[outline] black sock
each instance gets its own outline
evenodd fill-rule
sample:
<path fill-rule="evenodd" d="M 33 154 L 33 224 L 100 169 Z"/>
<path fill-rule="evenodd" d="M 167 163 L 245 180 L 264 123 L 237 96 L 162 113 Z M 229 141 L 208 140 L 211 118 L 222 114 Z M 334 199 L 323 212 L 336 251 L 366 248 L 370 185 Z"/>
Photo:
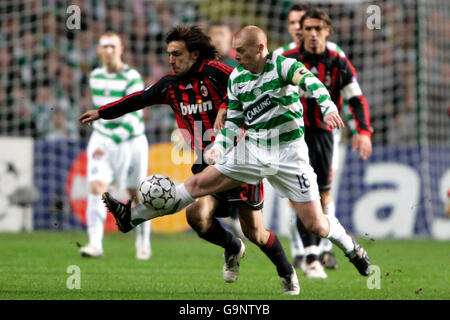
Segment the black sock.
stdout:
<path fill-rule="evenodd" d="M 306 230 L 306 228 L 298 217 L 296 217 L 296 221 L 297 229 L 302 240 L 305 249 L 306 248 L 310 246 L 318 246 L 321 238 L 310 232 Z M 306 256 L 306 263 L 310 263 L 315 260 L 316 260 L 320 259 L 318 255 L 310 254 Z"/>
<path fill-rule="evenodd" d="M 229 232 L 223 228 L 219 221 L 215 218 L 213 218 L 212 223 L 210 227 L 206 232 L 201 234 L 197 232 L 199 237 L 205 240 L 214 244 L 222 247 L 230 254 L 235 254 L 239 252 L 240 248 L 240 241 Z"/>
<path fill-rule="evenodd" d="M 278 275 L 281 277 L 284 277 L 292 273 L 292 267 L 286 257 L 285 253 L 281 244 L 277 236 L 273 232 L 269 231 L 270 235 L 268 240 L 266 244 L 259 248 L 266 254 L 276 267 Z"/>

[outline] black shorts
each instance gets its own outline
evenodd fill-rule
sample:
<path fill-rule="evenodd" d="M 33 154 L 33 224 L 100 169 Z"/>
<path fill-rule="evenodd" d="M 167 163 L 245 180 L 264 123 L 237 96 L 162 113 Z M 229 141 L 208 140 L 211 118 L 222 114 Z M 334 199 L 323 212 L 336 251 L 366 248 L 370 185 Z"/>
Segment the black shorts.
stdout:
<path fill-rule="evenodd" d="M 264 192 L 263 183 L 262 181 L 256 185 L 252 185 L 244 184 L 240 186 L 220 193 L 212 194 L 220 203 L 217 209 L 216 208 L 215 216 L 220 217 L 227 217 L 234 214 L 233 213 L 238 206 L 243 204 L 254 210 L 262 210 L 263 206 Z M 194 164 L 191 169 L 194 174 L 198 173 L 204 170 L 208 165 L 206 164 Z"/>
<path fill-rule="evenodd" d="M 333 139 L 333 134 L 331 131 L 327 131 L 320 129 L 305 127 L 305 141 L 307 144 L 309 151 L 309 156 L 311 165 L 317 175 L 317 181 L 320 191 L 326 191 L 331 189 L 332 177 Z"/>

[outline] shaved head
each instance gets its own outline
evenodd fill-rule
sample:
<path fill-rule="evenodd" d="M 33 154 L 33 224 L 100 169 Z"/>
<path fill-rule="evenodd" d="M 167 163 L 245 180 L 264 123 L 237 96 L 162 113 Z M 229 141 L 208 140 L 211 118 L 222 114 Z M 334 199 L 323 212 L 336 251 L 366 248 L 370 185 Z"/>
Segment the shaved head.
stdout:
<path fill-rule="evenodd" d="M 236 51 L 236 59 L 243 68 L 255 73 L 261 72 L 263 68 L 268 54 L 266 33 L 260 28 L 256 26 L 246 26 L 237 32 L 234 37 L 232 42 L 232 46 Z"/>
<path fill-rule="evenodd" d="M 235 38 L 237 39 L 241 39 L 245 42 L 247 42 L 251 45 L 256 45 L 263 44 L 267 49 L 267 37 L 264 31 L 260 28 L 256 26 L 246 26 L 236 33 Z"/>

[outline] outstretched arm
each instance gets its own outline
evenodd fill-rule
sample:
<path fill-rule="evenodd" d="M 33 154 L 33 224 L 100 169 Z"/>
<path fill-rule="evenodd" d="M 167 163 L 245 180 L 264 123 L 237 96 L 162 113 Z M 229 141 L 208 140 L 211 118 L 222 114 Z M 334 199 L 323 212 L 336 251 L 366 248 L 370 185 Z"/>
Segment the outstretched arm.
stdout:
<path fill-rule="evenodd" d="M 339 114 L 336 106 L 332 100 L 326 88 L 319 79 L 306 68 L 302 63 L 297 61 L 290 67 L 286 78 L 291 83 L 298 86 L 316 100 L 321 109 L 322 114 L 324 118 L 325 123 L 332 128 L 343 128 L 345 125 Z"/>
<path fill-rule="evenodd" d="M 143 108 L 150 105 L 167 103 L 166 98 L 167 87 L 167 82 L 164 77 L 153 85 L 143 90 L 130 94 L 119 100 L 105 105 L 95 110 L 90 110 L 80 116 L 79 121 L 83 123 L 89 124 L 94 121 L 101 118 L 104 119 L 114 119 L 126 114 Z"/>
<path fill-rule="evenodd" d="M 79 121 L 82 123 L 90 125 L 93 121 L 100 119 L 99 113 L 98 110 L 90 110 L 80 116 Z"/>
<path fill-rule="evenodd" d="M 355 130 L 357 133 L 352 140 L 352 151 L 359 150 L 360 156 L 364 161 L 371 155 L 372 151 L 371 134 L 373 130 L 370 123 L 370 114 L 369 107 L 365 98 L 357 81 L 356 71 L 348 59 L 341 59 L 342 66 L 342 70 L 340 75 L 343 86 L 341 92 L 344 99 L 348 101 L 350 111 L 355 123 Z"/>

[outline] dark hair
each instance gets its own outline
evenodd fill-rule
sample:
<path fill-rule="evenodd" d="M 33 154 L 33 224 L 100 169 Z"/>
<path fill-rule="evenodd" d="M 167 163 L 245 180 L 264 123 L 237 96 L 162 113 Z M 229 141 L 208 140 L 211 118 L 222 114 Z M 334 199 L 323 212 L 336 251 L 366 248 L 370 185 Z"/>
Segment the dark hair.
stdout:
<path fill-rule="evenodd" d="M 177 26 L 169 31 L 166 36 L 166 43 L 168 44 L 173 41 L 184 41 L 189 52 L 199 51 L 198 61 L 211 60 L 215 60 L 218 54 L 216 48 L 211 44 L 211 40 L 209 36 L 204 33 L 198 26 Z"/>
<path fill-rule="evenodd" d="M 311 8 L 311 6 L 305 3 L 297 3 L 292 5 L 289 10 L 289 14 L 292 11 L 306 11 Z"/>
<path fill-rule="evenodd" d="M 330 28 L 332 30 L 331 24 L 331 20 L 327 13 L 322 9 L 318 8 L 311 7 L 311 8 L 307 10 L 305 14 L 302 17 L 300 21 L 300 25 L 301 29 L 303 26 L 303 22 L 308 18 L 318 19 L 324 21 Z"/>

